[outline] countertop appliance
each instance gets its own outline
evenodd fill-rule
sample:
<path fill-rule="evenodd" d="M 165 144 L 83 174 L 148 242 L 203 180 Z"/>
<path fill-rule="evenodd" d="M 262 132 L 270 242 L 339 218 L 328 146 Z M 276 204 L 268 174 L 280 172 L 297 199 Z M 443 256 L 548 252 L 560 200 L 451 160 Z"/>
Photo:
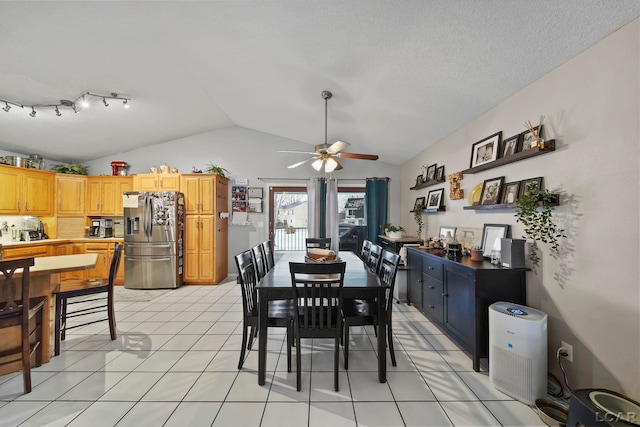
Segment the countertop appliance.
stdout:
<path fill-rule="evenodd" d="M 185 208 L 183 192 L 125 192 L 123 196 L 125 229 L 124 234 L 125 278 L 124 287 L 131 289 L 177 288 L 183 284 L 183 241 Z"/>
<path fill-rule="evenodd" d="M 114 237 L 113 223 L 112 219 L 92 219 L 92 223 L 89 234 L 89 237 L 94 238 L 107 238 Z"/>

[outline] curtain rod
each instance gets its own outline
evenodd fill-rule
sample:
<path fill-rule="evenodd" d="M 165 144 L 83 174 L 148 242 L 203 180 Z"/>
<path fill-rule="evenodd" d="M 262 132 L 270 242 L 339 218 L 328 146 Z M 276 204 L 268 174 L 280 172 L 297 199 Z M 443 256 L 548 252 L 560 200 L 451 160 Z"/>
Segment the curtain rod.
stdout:
<path fill-rule="evenodd" d="M 261 177 L 256 178 L 261 181 L 308 181 L 312 178 L 279 178 Z M 357 181 L 362 182 L 366 180 L 364 179 L 348 179 L 334 178 L 340 181 Z M 317 178 L 321 178 L 323 177 L 319 177 Z"/>

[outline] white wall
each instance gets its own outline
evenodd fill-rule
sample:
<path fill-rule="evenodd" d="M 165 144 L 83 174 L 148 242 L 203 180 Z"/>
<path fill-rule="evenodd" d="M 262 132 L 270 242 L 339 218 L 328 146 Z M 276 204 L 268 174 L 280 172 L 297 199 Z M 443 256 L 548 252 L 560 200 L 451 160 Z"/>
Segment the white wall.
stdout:
<path fill-rule="evenodd" d="M 448 200 L 448 183 L 445 187 L 446 213 L 428 215 L 428 235 L 436 234 L 440 225 L 480 227 L 485 223 L 504 223 L 512 225 L 514 238 L 523 236 L 523 227 L 516 223 L 513 211 L 464 211 L 470 189 L 487 179 L 505 175 L 505 182 L 543 176 L 546 188 L 561 191 L 561 206 L 555 209 L 555 217 L 569 238 L 563 241 L 559 259 L 554 259 L 545 247 L 540 268 L 527 274 L 528 304 L 549 314 L 549 365 L 552 372 L 559 373 L 555 352 L 563 340 L 574 346 L 574 363 L 564 363 L 572 388 L 603 387 L 619 391 L 640 400 L 640 358 L 639 191 L 640 100 L 639 77 L 640 24 L 636 20 L 529 86 L 472 122 L 423 152 L 402 166 L 402 211 L 405 228 L 416 229 L 412 214 L 408 213 L 417 197 L 426 195 L 428 189 L 409 191 L 422 164 L 445 164 L 447 174 L 468 168 L 472 144 L 502 129 L 504 139 L 524 130 L 523 121 L 536 122 L 541 114 L 545 115 L 546 139 L 556 139 L 556 152 L 464 177 L 465 200 Z"/>
<path fill-rule="evenodd" d="M 91 175 L 111 175 L 110 163 L 115 160 L 128 162 L 131 166 L 129 173 L 148 173 L 151 166 L 157 167 L 164 163 L 185 173 L 191 172 L 193 167 L 204 170 L 210 162 L 227 169 L 231 174 L 231 186 L 234 178 L 248 178 L 250 187 L 264 187 L 265 198 L 263 214 L 249 214 L 249 219 L 254 226 L 249 233 L 250 240 L 247 244 L 254 245 L 267 239 L 268 229 L 257 227 L 259 222 L 268 223 L 268 187 L 278 185 L 293 186 L 297 185 L 306 186 L 306 178 L 324 176 L 317 172 L 308 164 L 292 169 L 286 167 L 306 158 L 303 154 L 277 153 L 278 150 L 314 151 L 311 145 L 240 127 L 235 126 L 134 150 L 87 163 Z M 342 159 L 343 169 L 331 175 L 339 179 L 361 179 L 360 185 L 364 187 L 364 179 L 368 177 L 390 177 L 390 220 L 400 222 L 400 178 L 399 167 L 376 161 Z M 347 186 L 358 184 L 358 181 L 345 181 L 343 185 Z M 298 178 L 300 181 L 279 180 L 278 178 Z M 233 227 L 230 232 L 230 239 L 234 239 L 234 231 Z M 258 178 L 276 178 L 260 182 Z M 245 230 L 237 236 L 245 235 Z"/>

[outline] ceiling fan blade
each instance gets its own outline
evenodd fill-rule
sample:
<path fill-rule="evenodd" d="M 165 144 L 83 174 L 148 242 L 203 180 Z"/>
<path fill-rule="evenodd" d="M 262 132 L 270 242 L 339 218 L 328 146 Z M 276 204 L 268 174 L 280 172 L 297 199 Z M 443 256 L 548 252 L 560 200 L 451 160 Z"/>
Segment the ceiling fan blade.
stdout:
<path fill-rule="evenodd" d="M 363 159 L 364 160 L 376 160 L 380 157 L 377 155 L 366 154 L 350 153 L 338 153 L 337 156 L 341 158 Z"/>
<path fill-rule="evenodd" d="M 309 154 L 313 155 L 317 153 L 313 152 L 299 151 L 291 150 L 279 150 L 276 152 L 283 153 L 288 153 L 305 154 Z"/>
<path fill-rule="evenodd" d="M 296 163 L 289 166 L 287 167 L 290 169 L 295 168 L 304 164 L 311 160 L 315 159 L 317 157 L 312 157 Z"/>
<path fill-rule="evenodd" d="M 349 146 L 350 144 L 346 142 L 342 141 L 337 141 L 327 148 L 327 152 L 331 154 L 335 154 L 343 150 Z"/>

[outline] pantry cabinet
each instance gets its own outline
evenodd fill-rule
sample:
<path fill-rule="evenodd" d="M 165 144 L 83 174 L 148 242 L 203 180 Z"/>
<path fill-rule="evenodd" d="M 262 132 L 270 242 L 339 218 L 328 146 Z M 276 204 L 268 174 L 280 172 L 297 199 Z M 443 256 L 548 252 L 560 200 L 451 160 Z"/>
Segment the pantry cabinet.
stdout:
<path fill-rule="evenodd" d="M 19 215 L 42 216 L 51 216 L 54 212 L 54 173 L 33 169 L 29 169 L 0 165 L 0 199 L 0 215 Z"/>

